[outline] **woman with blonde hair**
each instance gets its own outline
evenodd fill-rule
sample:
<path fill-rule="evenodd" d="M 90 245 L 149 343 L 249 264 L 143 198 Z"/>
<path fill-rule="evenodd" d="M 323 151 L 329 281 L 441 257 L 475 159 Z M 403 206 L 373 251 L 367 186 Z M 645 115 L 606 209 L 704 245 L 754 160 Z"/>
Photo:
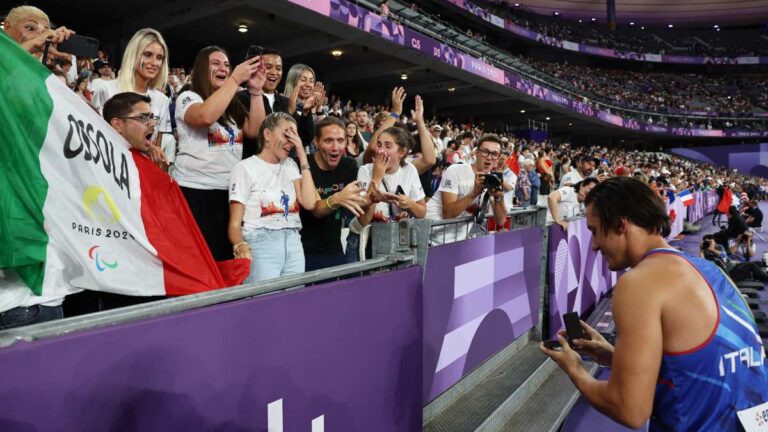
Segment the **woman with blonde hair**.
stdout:
<path fill-rule="evenodd" d="M 169 99 L 164 93 L 168 77 L 168 48 L 162 36 L 157 30 L 146 28 L 136 32 L 129 42 L 125 49 L 117 78 L 111 81 L 106 81 L 95 90 L 92 99 L 93 106 L 100 112 L 105 103 L 116 94 L 127 92 L 133 92 L 150 97 L 151 101 L 150 106 L 157 123 L 153 140 L 159 150 L 163 134 L 171 137 L 172 131 L 169 112 Z M 153 159 L 157 162 L 165 159 L 161 152 L 155 151 Z"/>
<path fill-rule="evenodd" d="M 298 133 L 302 141 L 305 145 L 309 145 L 314 139 L 314 127 L 315 121 L 320 119 L 319 116 L 324 116 L 321 109 L 325 95 L 324 87 L 322 83 L 316 81 L 316 76 L 314 70 L 309 66 L 302 64 L 294 64 L 287 73 L 284 95 L 289 98 L 289 103 L 288 108 L 289 114 L 293 115 L 298 125 Z"/>

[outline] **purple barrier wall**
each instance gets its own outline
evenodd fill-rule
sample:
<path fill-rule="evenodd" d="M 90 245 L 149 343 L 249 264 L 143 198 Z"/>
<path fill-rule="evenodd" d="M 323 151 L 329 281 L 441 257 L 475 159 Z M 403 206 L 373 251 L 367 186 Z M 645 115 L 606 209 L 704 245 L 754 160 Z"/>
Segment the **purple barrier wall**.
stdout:
<path fill-rule="evenodd" d="M 704 147 L 688 148 L 672 148 L 672 153 L 693 159 L 699 161 L 738 170 L 742 174 L 758 176 L 768 178 L 768 143 L 760 144 L 748 144 Z"/>
<path fill-rule="evenodd" d="M 563 327 L 562 314 L 577 311 L 583 319 L 594 307 L 614 286 L 621 272 L 611 272 L 601 254 L 591 249 L 592 234 L 587 228 L 585 219 L 580 219 L 569 223 L 567 233 L 558 225 L 550 225 L 549 230 L 549 264 L 548 268 L 549 302 L 550 317 L 549 318 L 550 338 L 554 338 L 558 330 Z"/>
<path fill-rule="evenodd" d="M 504 28 L 517 35 L 540 43 L 559 48 L 598 56 L 648 62 L 684 64 L 715 64 L 720 65 L 743 64 L 768 64 L 768 57 L 749 56 L 733 57 L 719 57 L 685 56 L 624 51 L 582 44 L 544 35 L 498 16 L 468 1 L 462 0 L 445 0 L 459 7 L 498 27 Z"/>
<path fill-rule="evenodd" d="M 695 203 L 687 207 L 687 220 L 693 223 L 697 222 L 702 219 L 706 215 L 712 213 L 715 209 L 717 205 L 717 193 L 714 191 L 702 191 L 698 192 L 694 192 Z"/>
<path fill-rule="evenodd" d="M 420 33 L 345 0 L 289 0 L 290 2 L 359 29 L 384 38 L 398 45 L 417 50 L 430 57 L 525 94 L 616 126 L 641 132 L 696 137 L 759 138 L 768 136 L 768 131 L 697 129 L 658 126 L 619 116 L 593 106 L 582 101 L 539 85 L 530 80 L 471 56 L 447 44 L 439 42 Z M 466 3 L 462 0 L 451 0 L 461 6 Z"/>
<path fill-rule="evenodd" d="M 329 430 L 334 431 L 421 431 L 423 404 L 421 398 L 421 268 L 412 268 L 219 305 L 158 318 L 31 343 L 22 343 L 0 350 L 0 431 L 55 430 L 59 431 L 176 430 L 267 431 L 267 425 L 281 421 L 285 431 Z M 268 419 L 268 404 L 272 412 Z"/>
<path fill-rule="evenodd" d="M 540 228 L 530 228 L 429 248 L 424 274 L 424 303 L 423 393 L 425 403 L 432 400 L 486 360 L 538 324 L 542 236 Z"/>

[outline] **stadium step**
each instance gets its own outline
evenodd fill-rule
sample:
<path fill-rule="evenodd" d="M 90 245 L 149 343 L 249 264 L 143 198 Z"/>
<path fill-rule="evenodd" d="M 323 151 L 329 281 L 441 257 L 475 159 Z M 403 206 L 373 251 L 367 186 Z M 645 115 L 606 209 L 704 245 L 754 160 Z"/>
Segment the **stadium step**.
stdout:
<path fill-rule="evenodd" d="M 740 281 L 736 283 L 736 284 L 739 289 L 748 288 L 754 289 L 757 290 L 764 290 L 765 284 L 764 282 L 758 281 Z"/>
<path fill-rule="evenodd" d="M 753 298 L 759 298 L 759 295 L 757 290 L 749 288 L 738 288 L 741 293 L 741 294 L 748 298 L 752 299 Z"/>
<path fill-rule="evenodd" d="M 763 324 L 768 323 L 768 314 L 762 311 L 753 311 L 753 314 L 757 323 L 759 324 Z"/>
<path fill-rule="evenodd" d="M 481 376 L 472 378 L 471 374 L 455 387 L 460 387 L 469 379 L 475 381 L 470 385 L 464 385 L 464 392 L 458 392 L 453 388 L 438 398 L 425 408 L 424 421 L 424 432 L 458 432 L 475 431 L 480 432 L 503 431 L 557 431 L 580 395 L 568 378 L 554 362 L 541 353 L 538 340 L 528 340 Z M 588 371 L 593 374 L 597 369 L 597 364 L 585 362 Z"/>

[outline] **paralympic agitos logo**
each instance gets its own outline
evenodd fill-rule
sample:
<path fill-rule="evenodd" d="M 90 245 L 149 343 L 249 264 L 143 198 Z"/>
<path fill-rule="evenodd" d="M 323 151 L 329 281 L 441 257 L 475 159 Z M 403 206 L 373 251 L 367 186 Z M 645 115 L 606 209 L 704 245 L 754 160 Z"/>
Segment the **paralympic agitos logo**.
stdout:
<path fill-rule="evenodd" d="M 131 198 L 128 163 L 125 152 L 119 152 L 120 161 L 119 168 L 116 162 L 114 144 L 108 140 L 103 132 L 97 129 L 91 124 L 77 119 L 71 114 L 67 116 L 69 128 L 63 147 L 63 154 L 68 159 L 72 159 L 82 155 L 85 161 L 101 166 L 107 174 L 111 174 L 114 181 L 120 189 L 126 192 L 129 199 Z"/>
<path fill-rule="evenodd" d="M 98 245 L 96 245 L 91 247 L 88 251 L 88 256 L 95 264 L 96 268 L 98 272 L 104 272 L 107 268 L 111 269 L 115 269 L 118 267 L 118 263 L 116 259 L 110 259 L 107 252 L 99 249 L 102 248 Z"/>

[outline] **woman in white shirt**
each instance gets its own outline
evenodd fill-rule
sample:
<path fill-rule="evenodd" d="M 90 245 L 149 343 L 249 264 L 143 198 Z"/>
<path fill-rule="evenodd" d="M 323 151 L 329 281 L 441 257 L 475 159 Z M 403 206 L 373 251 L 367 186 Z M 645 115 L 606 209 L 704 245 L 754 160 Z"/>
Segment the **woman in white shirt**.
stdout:
<path fill-rule="evenodd" d="M 267 74 L 259 56 L 237 65 L 232 71 L 226 51 L 218 47 L 213 46 L 202 49 L 197 55 L 192 70 L 191 90 L 181 93 L 177 98 L 175 115 L 178 137 L 178 152 L 172 172 L 173 177 L 178 183 L 216 261 L 231 259 L 231 248 L 227 236 L 227 228 L 229 221 L 229 203 L 228 188 L 232 170 L 242 157 L 243 136 L 255 138 L 266 115 L 261 90 Z M 235 95 L 243 84 L 247 84 L 250 94 L 250 110 L 246 111 L 243 105 Z"/>
<path fill-rule="evenodd" d="M 157 147 L 152 147 L 151 159 L 157 163 L 163 161 L 167 164 L 167 160 L 160 149 L 161 143 L 165 134 L 167 139 L 172 139 L 172 131 L 169 110 L 169 99 L 164 93 L 168 77 L 168 48 L 161 34 L 154 29 L 146 28 L 135 33 L 128 43 L 124 52 L 120 70 L 115 80 L 105 81 L 95 88 L 92 98 L 92 104 L 100 113 L 105 103 L 116 94 L 127 92 L 133 92 L 147 96 L 151 99 L 150 106 L 152 112 L 157 118 L 157 125 L 155 129 L 155 134 L 152 138 Z"/>
<path fill-rule="evenodd" d="M 302 142 L 297 133 L 295 120 L 287 113 L 277 112 L 269 115 L 264 122 L 259 133 L 260 153 L 238 163 L 233 170 L 229 189 L 230 217 L 228 234 L 236 258 L 251 258 L 251 272 L 245 283 L 250 283 L 292 274 L 303 273 L 305 269 L 305 260 L 299 231 L 302 225 L 299 215 L 299 206 L 309 211 L 313 210 L 319 197 L 316 190 Z M 298 157 L 299 167 L 288 155 L 294 148 Z"/>
<path fill-rule="evenodd" d="M 362 189 L 367 189 L 368 195 L 375 204 L 368 206 L 364 214 L 354 220 L 350 226 L 351 231 L 347 239 L 346 255 L 349 262 L 359 261 L 361 248 L 360 236 L 372 222 L 388 222 L 411 217 L 422 218 L 426 216 L 425 194 L 416 168 L 405 160 L 411 147 L 411 136 L 407 130 L 399 127 L 389 127 L 380 133 L 374 145 L 376 153 L 373 162 L 360 167 L 357 178 Z M 364 233 L 362 238 L 368 237 Z M 362 245 L 367 243 L 364 239 Z"/>

